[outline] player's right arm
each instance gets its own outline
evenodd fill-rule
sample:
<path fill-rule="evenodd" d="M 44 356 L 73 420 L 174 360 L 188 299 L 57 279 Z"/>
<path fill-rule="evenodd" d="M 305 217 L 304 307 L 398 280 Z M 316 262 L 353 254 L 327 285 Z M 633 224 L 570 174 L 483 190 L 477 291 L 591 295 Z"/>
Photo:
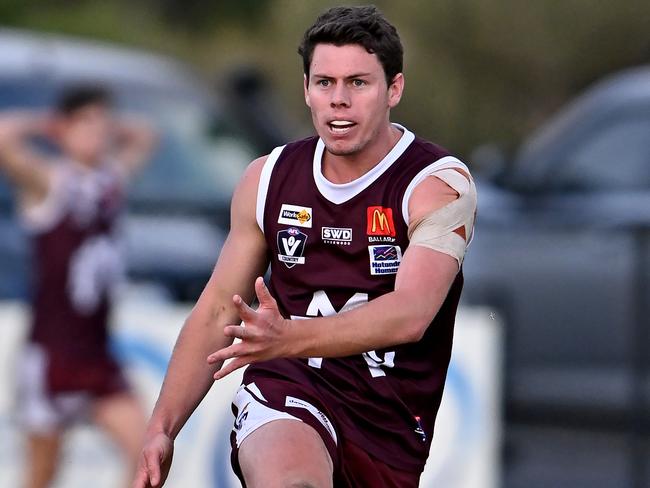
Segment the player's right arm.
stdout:
<path fill-rule="evenodd" d="M 30 147 L 29 138 L 36 135 L 49 135 L 51 127 L 51 122 L 45 115 L 26 112 L 6 112 L 0 116 L 0 170 L 18 190 L 21 196 L 31 201 L 37 202 L 45 198 L 49 190 L 50 178 L 49 171 L 44 159 Z"/>
<path fill-rule="evenodd" d="M 205 359 L 211 352 L 228 346 L 233 340 L 223 335 L 225 325 L 239 321 L 238 311 L 233 303 L 232 296 L 238 294 L 249 301 L 254 297 L 253 283 L 256 276 L 264 273 L 268 265 L 265 239 L 257 224 L 255 215 L 258 184 L 261 170 L 266 158 L 261 158 L 251 163 L 234 192 L 231 207 L 231 228 L 211 277 L 181 330 L 172 355 L 159 397 L 148 425 L 146 437 L 133 488 L 161 487 L 167 477 L 173 449 L 173 441 L 191 414 L 214 383 L 213 376 L 222 365 L 208 365 Z"/>

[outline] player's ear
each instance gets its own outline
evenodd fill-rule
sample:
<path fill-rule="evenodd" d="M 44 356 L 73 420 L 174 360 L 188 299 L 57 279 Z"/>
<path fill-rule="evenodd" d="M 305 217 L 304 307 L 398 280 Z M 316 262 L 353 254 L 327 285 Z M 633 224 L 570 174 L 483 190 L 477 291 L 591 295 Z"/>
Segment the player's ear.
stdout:
<path fill-rule="evenodd" d="M 388 88 L 388 99 L 389 107 L 392 108 L 396 106 L 400 102 L 401 98 L 404 88 L 404 77 L 403 73 L 397 73 L 394 78 L 392 82 Z"/>
<path fill-rule="evenodd" d="M 311 108 L 309 97 L 309 89 L 308 84 L 309 82 L 306 74 L 303 75 L 304 87 L 304 92 L 305 102 L 307 106 Z"/>

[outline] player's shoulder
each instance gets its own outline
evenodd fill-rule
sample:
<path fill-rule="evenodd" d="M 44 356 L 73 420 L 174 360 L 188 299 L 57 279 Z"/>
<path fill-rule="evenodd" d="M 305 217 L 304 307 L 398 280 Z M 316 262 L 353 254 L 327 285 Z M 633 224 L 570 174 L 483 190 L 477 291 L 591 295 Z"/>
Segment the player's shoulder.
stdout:
<path fill-rule="evenodd" d="M 313 151 L 318 141 L 318 136 L 310 136 L 300 139 L 290 141 L 283 145 L 275 147 L 271 152 L 252 161 L 249 166 L 249 171 L 261 171 L 264 166 L 267 162 L 276 162 L 282 155 L 286 155 L 305 150 L 309 151 Z"/>
<path fill-rule="evenodd" d="M 411 151 L 426 160 L 432 162 L 447 157 L 455 157 L 448 149 L 441 145 L 418 136 L 416 136 L 411 145 Z"/>
<path fill-rule="evenodd" d="M 252 161 L 247 167 L 244 174 L 245 175 L 248 173 L 257 173 L 261 172 L 261 171 L 269 157 L 270 154 L 267 154 L 260 156 Z"/>
<path fill-rule="evenodd" d="M 311 163 L 318 143 L 319 138 L 316 136 L 312 136 L 290 141 L 285 145 L 275 149 L 278 151 L 275 158 L 273 161 L 273 166 L 280 166 L 286 163 L 290 164 L 294 168 L 296 164 L 305 163 Z"/>
<path fill-rule="evenodd" d="M 291 141 L 281 146 L 277 146 L 268 154 L 260 157 L 251 162 L 244 174 L 244 178 L 251 178 L 259 182 L 261 177 L 266 175 L 267 179 L 277 166 L 282 166 L 282 163 L 289 162 L 289 166 L 293 166 L 296 162 L 305 161 L 311 162 L 318 140 L 318 136 L 312 136 L 297 140 Z"/>
<path fill-rule="evenodd" d="M 415 171 L 420 170 L 411 181 L 405 197 L 408 202 L 409 213 L 413 214 L 416 206 L 430 210 L 440 208 L 466 194 L 475 195 L 475 190 L 472 176 L 467 165 L 443 146 L 416 136 L 413 142 L 411 150 L 411 159 Z"/>
<path fill-rule="evenodd" d="M 411 146 L 411 150 L 412 160 L 417 161 L 424 165 L 428 168 L 438 170 L 453 168 L 467 177 L 472 178 L 471 173 L 467 165 L 463 160 L 441 145 L 425 139 L 416 136 Z"/>
<path fill-rule="evenodd" d="M 315 147 L 319 139 L 320 138 L 316 135 L 309 136 L 297 139 L 293 139 L 287 142 L 285 145 L 281 146 L 284 151 L 288 151 L 297 150 L 305 148 L 311 148 Z"/>
<path fill-rule="evenodd" d="M 269 153 L 255 159 L 246 167 L 235 189 L 234 196 L 243 194 L 248 195 L 252 195 L 256 194 L 262 171 L 269 157 Z"/>

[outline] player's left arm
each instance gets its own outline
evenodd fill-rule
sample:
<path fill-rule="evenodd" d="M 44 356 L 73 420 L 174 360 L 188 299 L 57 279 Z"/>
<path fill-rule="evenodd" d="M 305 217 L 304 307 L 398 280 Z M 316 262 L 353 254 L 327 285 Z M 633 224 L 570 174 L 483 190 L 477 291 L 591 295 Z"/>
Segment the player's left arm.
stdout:
<path fill-rule="evenodd" d="M 143 118 L 130 115 L 118 117 L 115 122 L 115 144 L 113 150 L 115 159 L 122 169 L 127 177 L 130 177 L 137 173 L 150 159 L 158 141 L 158 133 L 151 123 Z"/>
<path fill-rule="evenodd" d="M 280 357 L 342 357 L 420 340 L 443 303 L 458 272 L 462 256 L 457 256 L 458 251 L 449 251 L 435 239 L 446 233 L 455 233 L 462 246 L 453 245 L 464 250 L 466 238 L 472 230 L 462 226 L 451 225 L 447 231 L 439 225 L 434 236 L 430 229 L 424 228 L 438 212 L 468 213 L 455 219 L 472 223 L 475 204 L 464 205 L 462 210 L 458 210 L 459 193 L 439 178 L 429 176 L 415 188 L 409 202 L 411 244 L 405 252 L 397 274 L 394 290 L 352 310 L 332 316 L 303 320 L 287 320 L 281 317 L 274 300 L 260 277 L 256 280 L 255 287 L 261 307 L 255 312 L 237 296 L 233 298 L 246 327 L 227 326 L 224 334 L 243 340 L 209 356 L 210 363 L 230 358 L 236 358 L 214 375 L 217 380 L 238 368 L 253 362 Z M 414 232 L 423 232 L 434 239 L 418 238 Z M 422 244 L 414 244 L 413 237 Z"/>

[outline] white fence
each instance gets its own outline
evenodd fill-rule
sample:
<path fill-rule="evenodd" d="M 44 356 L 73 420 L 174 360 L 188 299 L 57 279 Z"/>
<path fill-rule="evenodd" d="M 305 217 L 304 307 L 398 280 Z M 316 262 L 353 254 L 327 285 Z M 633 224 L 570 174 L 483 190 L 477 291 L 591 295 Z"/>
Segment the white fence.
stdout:
<path fill-rule="evenodd" d="M 422 488 L 496 488 L 499 484 L 501 334 L 498 320 L 488 309 L 460 309 L 454 343 L 454 350 L 442 407 L 438 417 L 431 455 L 421 482 Z M 192 486 L 227 488 L 239 486 L 229 467 L 229 435 L 232 424 L 230 401 L 242 374 L 234 374 L 215 385 L 177 439 L 174 463 L 166 487 L 177 488 Z M 114 339 L 116 350 L 126 361 L 128 374 L 147 409 L 151 409 L 156 398 L 177 333 L 189 309 L 181 306 L 140 301 L 123 303 L 118 309 L 114 322 Z M 26 317 L 24 305 L 16 302 L 3 302 L 0 306 L 0 488 L 19 488 L 23 464 L 23 440 L 12 421 L 14 360 L 24 336 Z M 71 430 L 66 442 L 60 472 L 54 488 L 115 488 L 123 485 L 123 474 L 118 453 L 104 436 L 89 426 L 78 426 Z"/>

